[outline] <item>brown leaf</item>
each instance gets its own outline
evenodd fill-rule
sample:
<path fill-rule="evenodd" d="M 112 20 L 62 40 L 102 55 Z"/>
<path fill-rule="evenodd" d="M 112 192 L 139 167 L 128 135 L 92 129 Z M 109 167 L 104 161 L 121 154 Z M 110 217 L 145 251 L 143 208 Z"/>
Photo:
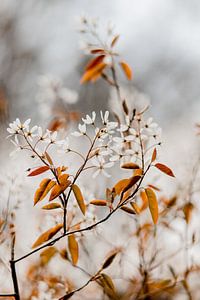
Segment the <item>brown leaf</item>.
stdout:
<path fill-rule="evenodd" d="M 63 224 L 57 224 L 56 226 L 48 230 L 39 236 L 39 237 L 35 242 L 32 247 L 33 248 L 35 248 L 39 246 L 45 242 L 51 239 L 63 226 Z"/>
<path fill-rule="evenodd" d="M 131 188 L 140 180 L 141 176 L 134 176 L 130 178 L 128 183 L 123 190 L 123 194 L 124 193 Z"/>
<path fill-rule="evenodd" d="M 114 47 L 117 42 L 119 38 L 119 35 L 116 35 L 113 39 L 111 43 L 111 47 Z"/>
<path fill-rule="evenodd" d="M 123 100 L 122 105 L 124 111 L 127 116 L 129 114 L 129 110 L 127 104 L 125 100 Z"/>
<path fill-rule="evenodd" d="M 51 210 L 61 208 L 61 205 L 58 203 L 52 203 L 45 205 L 41 208 L 47 210 Z"/>
<path fill-rule="evenodd" d="M 106 275 L 108 274 L 101 273 L 101 282 L 104 288 L 106 293 L 109 295 L 111 295 L 115 294 L 115 287 L 113 282 L 110 276 Z"/>
<path fill-rule="evenodd" d="M 127 206 L 123 206 L 119 209 L 121 209 L 126 212 L 130 214 L 134 214 L 135 216 L 135 210 L 132 209 Z"/>
<path fill-rule="evenodd" d="M 131 80 L 132 78 L 132 71 L 130 67 L 126 62 L 122 61 L 119 63 L 122 69 L 128 80 Z"/>
<path fill-rule="evenodd" d="M 41 252 L 40 256 L 42 265 L 46 265 L 57 252 L 57 249 L 55 247 L 51 246 L 52 247 L 49 247 Z"/>
<path fill-rule="evenodd" d="M 86 205 L 85 205 L 81 190 L 80 189 L 76 184 L 73 184 L 72 187 L 72 189 L 76 199 L 81 211 L 82 211 L 83 215 L 85 215 L 86 207 Z"/>
<path fill-rule="evenodd" d="M 114 259 L 119 252 L 119 250 L 114 250 L 113 252 L 112 250 L 110 254 L 109 252 L 109 254 L 105 260 L 102 266 L 102 269 L 105 269 L 111 265 Z"/>
<path fill-rule="evenodd" d="M 42 166 L 40 167 L 39 167 L 35 169 L 28 174 L 28 176 L 36 176 L 45 172 L 51 168 L 48 166 Z"/>
<path fill-rule="evenodd" d="M 154 192 L 151 188 L 146 188 L 145 191 L 146 195 L 147 195 L 149 207 L 151 214 L 154 224 L 157 224 L 158 218 L 158 205 L 156 196 Z"/>
<path fill-rule="evenodd" d="M 107 206 L 107 200 L 95 200 L 97 199 L 90 201 L 90 205 L 91 204 L 99 206 Z"/>
<path fill-rule="evenodd" d="M 183 208 L 183 210 L 185 217 L 186 222 L 188 225 L 191 219 L 191 215 L 194 208 L 194 205 L 190 202 L 189 202 L 185 204 Z"/>
<path fill-rule="evenodd" d="M 121 167 L 121 168 L 128 169 L 139 169 L 140 168 L 137 164 L 130 162 L 128 163 L 124 163 Z"/>
<path fill-rule="evenodd" d="M 45 152 L 45 156 L 50 165 L 53 166 L 53 162 L 51 157 L 50 156 L 47 152 Z"/>
<path fill-rule="evenodd" d="M 159 169 L 161 171 L 169 176 L 174 177 L 175 177 L 175 176 L 170 168 L 163 164 L 159 163 L 155 164 L 155 167 Z"/>
<path fill-rule="evenodd" d="M 104 49 L 102 48 L 97 48 L 99 49 L 94 49 L 89 52 L 92 54 L 96 54 L 105 53 Z"/>
<path fill-rule="evenodd" d="M 72 234 L 68 236 L 68 245 L 72 260 L 73 264 L 76 265 L 78 261 L 79 251 L 78 244 L 75 238 L 74 234 Z"/>

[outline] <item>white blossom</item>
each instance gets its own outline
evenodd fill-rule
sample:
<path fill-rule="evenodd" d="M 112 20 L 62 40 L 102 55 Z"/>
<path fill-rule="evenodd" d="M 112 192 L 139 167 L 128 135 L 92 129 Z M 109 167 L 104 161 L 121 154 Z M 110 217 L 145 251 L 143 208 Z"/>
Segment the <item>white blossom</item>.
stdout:
<path fill-rule="evenodd" d="M 102 174 L 106 177 L 110 177 L 111 175 L 106 172 L 105 169 L 107 169 L 111 168 L 114 164 L 113 162 L 107 162 L 101 157 L 97 159 L 93 159 L 93 162 L 92 163 L 96 170 L 93 174 L 93 176 L 91 177 L 95 178 L 100 174 Z"/>

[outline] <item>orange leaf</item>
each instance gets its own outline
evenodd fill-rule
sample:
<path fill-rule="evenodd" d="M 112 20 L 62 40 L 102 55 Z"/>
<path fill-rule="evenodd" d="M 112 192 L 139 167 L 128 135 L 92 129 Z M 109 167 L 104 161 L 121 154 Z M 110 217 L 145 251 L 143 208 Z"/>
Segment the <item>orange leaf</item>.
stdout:
<path fill-rule="evenodd" d="M 49 247 L 41 252 L 40 256 L 42 265 L 46 265 L 57 252 L 57 249 L 55 247 L 51 246 L 52 247 Z"/>
<path fill-rule="evenodd" d="M 140 214 L 141 211 L 139 206 L 136 204 L 138 203 L 132 202 L 130 203 L 136 213 L 136 214 Z"/>
<path fill-rule="evenodd" d="M 53 163 L 53 162 L 50 156 L 47 152 L 45 152 L 45 156 L 47 160 L 52 167 Z"/>
<path fill-rule="evenodd" d="M 91 60 L 89 62 L 85 69 L 87 71 L 95 67 L 102 62 L 105 57 L 105 55 L 102 55 L 98 56 Z"/>
<path fill-rule="evenodd" d="M 192 210 L 194 209 L 194 205 L 190 202 L 188 204 L 187 202 L 183 208 L 183 210 L 185 217 L 186 223 L 188 224 L 190 222 L 191 218 Z"/>
<path fill-rule="evenodd" d="M 131 80 L 132 78 L 132 71 L 130 67 L 126 62 L 122 61 L 119 63 L 128 80 Z"/>
<path fill-rule="evenodd" d="M 145 210 L 148 206 L 148 199 L 146 194 L 145 191 L 142 190 L 140 193 L 140 196 L 142 201 L 142 205 L 140 209 L 140 211 L 141 211 Z"/>
<path fill-rule="evenodd" d="M 105 269 L 110 266 L 116 256 L 119 252 L 118 248 L 117 250 L 111 251 L 105 260 L 102 266 L 102 269 Z"/>
<path fill-rule="evenodd" d="M 81 190 L 80 189 L 76 184 L 73 184 L 72 187 L 72 189 L 76 199 L 81 211 L 82 211 L 83 215 L 85 215 L 86 207 L 86 205 L 85 205 Z"/>
<path fill-rule="evenodd" d="M 151 162 L 154 162 L 155 161 L 157 156 L 157 151 L 155 147 L 152 154 Z"/>
<path fill-rule="evenodd" d="M 115 184 L 115 187 L 114 185 L 113 189 L 116 195 L 120 195 L 123 190 L 127 185 L 129 183 L 129 179 L 123 179 L 121 180 Z"/>
<path fill-rule="evenodd" d="M 42 234 L 40 236 L 35 242 L 32 247 L 33 248 L 35 248 L 39 246 L 45 242 L 51 239 L 63 226 L 63 224 L 57 224 L 56 226 L 48 230 Z"/>
<path fill-rule="evenodd" d="M 48 210 L 58 209 L 56 208 L 61 208 L 61 205 L 58 203 L 51 203 L 49 204 L 45 205 L 41 208 L 43 209 Z"/>
<path fill-rule="evenodd" d="M 84 73 L 81 79 L 81 83 L 83 83 L 91 80 L 96 77 L 97 73 L 98 75 L 100 71 L 100 74 L 106 66 L 106 64 L 102 62 L 103 63 L 100 63 L 95 67 L 91 69 L 90 69 Z"/>
<path fill-rule="evenodd" d="M 51 168 L 48 166 L 42 166 L 38 168 L 37 168 L 33 171 L 28 174 L 28 176 L 36 176 L 45 172 Z"/>
<path fill-rule="evenodd" d="M 97 48 L 99 49 L 94 49 L 90 51 L 90 53 L 95 54 L 105 53 L 105 52 L 103 48 Z"/>
<path fill-rule="evenodd" d="M 60 184 L 56 184 L 53 188 L 50 195 L 49 201 L 51 201 L 58 197 L 60 194 L 64 192 L 66 188 L 70 186 L 71 182 L 70 180 L 66 180 L 65 184 L 63 181 L 62 185 Z"/>
<path fill-rule="evenodd" d="M 159 163 L 155 164 L 155 167 L 159 169 L 161 171 L 169 176 L 174 177 L 175 177 L 175 176 L 170 168 L 163 164 Z"/>
<path fill-rule="evenodd" d="M 149 207 L 151 214 L 154 224 L 157 224 L 158 218 L 158 205 L 156 196 L 154 192 L 151 188 L 146 188 L 145 191 L 146 195 L 147 195 Z"/>
<path fill-rule="evenodd" d="M 90 205 L 91 204 L 99 206 L 107 206 L 107 201 L 105 200 L 94 200 L 90 201 Z"/>
<path fill-rule="evenodd" d="M 78 261 L 79 251 L 78 244 L 75 238 L 74 234 L 72 234 L 68 236 L 68 245 L 72 260 L 72 261 L 75 266 Z"/>
<path fill-rule="evenodd" d="M 121 168 L 128 169 L 139 169 L 139 166 L 137 164 L 130 162 L 128 163 L 126 163 L 121 166 Z"/>
<path fill-rule="evenodd" d="M 39 201 L 40 201 L 44 192 L 48 185 L 51 181 L 51 179 L 47 178 L 46 178 L 42 180 L 40 184 L 38 189 L 36 191 L 34 195 L 34 205 Z"/>

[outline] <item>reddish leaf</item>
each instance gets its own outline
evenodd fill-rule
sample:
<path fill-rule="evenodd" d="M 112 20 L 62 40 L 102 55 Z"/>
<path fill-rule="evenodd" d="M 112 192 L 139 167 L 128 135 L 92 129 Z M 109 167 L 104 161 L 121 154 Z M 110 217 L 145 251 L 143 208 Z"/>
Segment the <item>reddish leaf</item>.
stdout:
<path fill-rule="evenodd" d="M 174 177 L 175 177 L 175 176 L 170 168 L 163 164 L 159 163 L 155 164 L 155 167 L 159 169 L 161 171 L 169 176 Z"/>
<path fill-rule="evenodd" d="M 151 162 L 154 162 L 155 161 L 157 156 L 157 151 L 155 147 L 152 154 Z"/>
<path fill-rule="evenodd" d="M 48 166 L 42 166 L 38 168 L 37 168 L 28 174 L 28 176 L 36 176 L 45 172 L 51 168 Z"/>

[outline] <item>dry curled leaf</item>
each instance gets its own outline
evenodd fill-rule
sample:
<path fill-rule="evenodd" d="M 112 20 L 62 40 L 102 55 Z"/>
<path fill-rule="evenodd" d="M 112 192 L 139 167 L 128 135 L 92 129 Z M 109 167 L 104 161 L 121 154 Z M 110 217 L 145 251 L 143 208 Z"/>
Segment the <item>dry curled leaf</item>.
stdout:
<path fill-rule="evenodd" d="M 157 224 L 158 218 L 158 205 L 156 196 L 154 192 L 151 188 L 146 188 L 145 191 L 146 195 L 147 195 L 149 207 L 151 214 L 154 224 Z"/>
<path fill-rule="evenodd" d="M 56 235 L 57 232 L 60 231 L 63 226 L 63 224 L 57 224 L 57 225 L 50 229 L 45 232 L 39 236 L 39 237 L 34 243 L 32 247 L 33 248 L 35 248 L 39 246 L 45 242 L 49 240 L 55 235 Z"/>
<path fill-rule="evenodd" d="M 169 167 L 163 164 L 159 163 L 155 164 L 155 167 L 164 173 L 168 175 L 168 176 L 175 177 L 175 176 L 172 171 Z"/>
<path fill-rule="evenodd" d="M 76 235 L 72 234 L 68 236 L 68 244 L 69 250 L 73 264 L 76 265 L 78 261 L 79 251 L 78 244 L 75 238 L 75 236 Z"/>
<path fill-rule="evenodd" d="M 86 205 L 85 205 L 82 193 L 79 187 L 75 184 L 73 184 L 72 187 L 72 189 L 76 199 L 81 211 L 82 211 L 83 215 L 85 215 L 86 207 Z"/>

